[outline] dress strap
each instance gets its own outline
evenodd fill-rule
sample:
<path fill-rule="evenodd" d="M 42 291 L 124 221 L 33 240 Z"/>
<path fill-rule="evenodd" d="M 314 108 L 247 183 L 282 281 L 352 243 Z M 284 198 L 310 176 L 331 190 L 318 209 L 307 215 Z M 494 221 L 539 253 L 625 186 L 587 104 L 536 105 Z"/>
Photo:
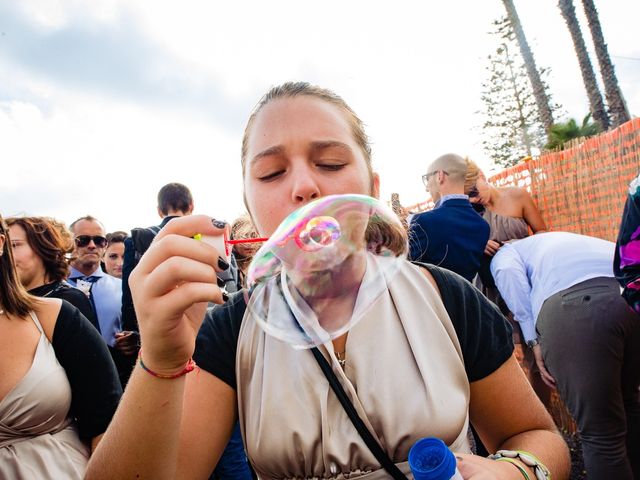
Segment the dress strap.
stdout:
<path fill-rule="evenodd" d="M 30 315 L 33 321 L 40 332 L 42 334 L 44 334 L 44 332 L 41 324 L 37 316 L 34 311 L 29 311 Z"/>

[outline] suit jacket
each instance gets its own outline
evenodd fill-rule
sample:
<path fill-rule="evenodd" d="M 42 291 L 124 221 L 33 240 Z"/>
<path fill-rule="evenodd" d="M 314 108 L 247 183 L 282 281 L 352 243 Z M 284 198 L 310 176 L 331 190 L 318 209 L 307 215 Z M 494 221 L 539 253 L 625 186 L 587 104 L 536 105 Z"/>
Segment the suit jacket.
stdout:
<path fill-rule="evenodd" d="M 124 331 L 133 331 L 137 332 L 139 330 L 130 288 L 129 283 L 129 278 L 134 268 L 137 266 L 139 259 L 136 255 L 136 246 L 134 243 L 133 234 L 124 239 L 125 248 L 122 273 L 122 326 Z M 146 228 L 144 233 L 148 233 L 149 238 L 145 241 L 149 242 L 143 247 L 139 245 L 137 249 L 146 250 L 157 233 L 171 220 L 176 216 L 168 216 L 163 218 L 160 225 Z"/>
<path fill-rule="evenodd" d="M 472 207 L 471 203 L 466 199 L 449 199 L 433 210 L 416 215 L 411 220 L 409 233 L 410 251 L 410 260 L 434 264 L 455 272 L 471 281 L 479 270 L 485 246 L 489 239 L 490 229 L 488 224 Z"/>
<path fill-rule="evenodd" d="M 100 328 L 92 306 L 88 298 L 84 293 L 63 280 L 43 285 L 29 290 L 29 293 L 35 296 L 55 298 L 66 300 L 80 310 L 80 311 L 90 322 L 100 333 Z"/>

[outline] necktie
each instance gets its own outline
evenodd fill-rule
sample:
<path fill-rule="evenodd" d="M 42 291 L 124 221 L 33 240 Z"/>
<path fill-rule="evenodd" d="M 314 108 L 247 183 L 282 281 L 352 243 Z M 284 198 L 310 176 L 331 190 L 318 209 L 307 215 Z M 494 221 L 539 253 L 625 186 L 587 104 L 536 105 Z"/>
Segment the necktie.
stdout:
<path fill-rule="evenodd" d="M 93 289 L 95 282 L 97 282 L 100 277 L 91 275 L 92 276 L 86 276 L 78 278 L 90 284 L 91 284 L 89 291 L 89 296 L 88 296 L 93 312 L 95 321 L 94 326 L 97 328 L 98 332 L 101 332 L 96 308 L 93 295 Z"/>

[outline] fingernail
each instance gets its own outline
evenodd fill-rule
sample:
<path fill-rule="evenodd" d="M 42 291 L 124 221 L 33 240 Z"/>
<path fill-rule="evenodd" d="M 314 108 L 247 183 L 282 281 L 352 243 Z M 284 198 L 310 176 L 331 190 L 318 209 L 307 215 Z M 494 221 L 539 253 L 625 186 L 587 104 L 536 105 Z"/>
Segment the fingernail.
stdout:
<path fill-rule="evenodd" d="M 219 268 L 223 270 L 227 270 L 229 267 L 229 263 L 228 263 L 221 257 L 219 257 L 218 260 L 218 264 Z"/>
<path fill-rule="evenodd" d="M 223 229 L 227 226 L 226 222 L 220 220 L 212 219 L 212 222 L 213 226 L 219 229 Z"/>
<path fill-rule="evenodd" d="M 224 302 L 228 301 L 229 297 L 228 293 L 224 290 L 222 290 L 222 298 Z"/>
<path fill-rule="evenodd" d="M 223 288 L 225 286 L 225 282 L 219 278 L 217 276 L 217 285 L 221 288 Z"/>

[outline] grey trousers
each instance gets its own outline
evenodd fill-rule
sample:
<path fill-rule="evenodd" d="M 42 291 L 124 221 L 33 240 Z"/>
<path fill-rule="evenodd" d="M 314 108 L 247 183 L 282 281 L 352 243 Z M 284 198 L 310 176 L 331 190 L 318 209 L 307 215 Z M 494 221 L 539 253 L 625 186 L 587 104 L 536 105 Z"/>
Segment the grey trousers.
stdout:
<path fill-rule="evenodd" d="M 585 281 L 551 296 L 544 303 L 536 323 L 544 360 L 548 370 L 556 380 L 559 393 L 576 421 L 581 437 L 586 470 L 589 480 L 625 480 L 640 479 L 640 316 L 631 311 L 620 295 L 619 285 L 614 278 L 602 277 Z"/>

